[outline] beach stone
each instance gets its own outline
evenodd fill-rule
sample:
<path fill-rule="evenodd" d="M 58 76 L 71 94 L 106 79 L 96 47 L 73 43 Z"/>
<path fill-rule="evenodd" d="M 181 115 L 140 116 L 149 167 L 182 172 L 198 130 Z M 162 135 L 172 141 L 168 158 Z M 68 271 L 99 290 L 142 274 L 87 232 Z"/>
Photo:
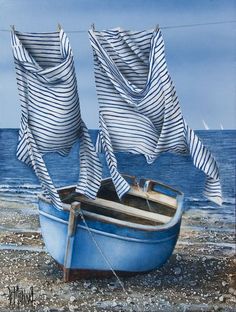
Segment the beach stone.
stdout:
<path fill-rule="evenodd" d="M 70 297 L 70 302 L 73 302 L 77 299 L 73 296 Z"/>
<path fill-rule="evenodd" d="M 112 290 L 117 289 L 118 289 L 120 285 L 118 284 L 120 283 L 115 282 L 111 282 L 108 284 L 108 288 Z"/>
<path fill-rule="evenodd" d="M 97 292 L 97 287 L 93 286 L 91 289 L 91 290 L 93 293 Z"/>
<path fill-rule="evenodd" d="M 236 296 L 236 290 L 232 287 L 230 287 L 228 291 L 229 291 L 229 293 Z"/>
<path fill-rule="evenodd" d="M 75 311 L 75 307 L 73 305 L 69 305 L 68 308 L 70 312 L 74 312 Z"/>
<path fill-rule="evenodd" d="M 114 300 L 112 303 L 112 307 L 116 307 L 118 305 Z"/>
<path fill-rule="evenodd" d="M 188 283 L 192 286 L 196 286 L 197 282 L 195 281 L 191 281 Z"/>
<path fill-rule="evenodd" d="M 182 271 L 180 267 L 176 267 L 175 269 L 174 267 L 174 274 L 176 275 L 180 275 Z"/>
<path fill-rule="evenodd" d="M 100 301 L 96 303 L 97 306 L 102 309 L 107 309 L 111 307 L 112 305 L 113 307 L 113 302 L 112 302 L 108 300 L 106 301 Z"/>
<path fill-rule="evenodd" d="M 226 301 L 225 300 L 225 297 L 223 295 L 219 297 L 219 301 L 222 302 Z"/>
<path fill-rule="evenodd" d="M 85 289 L 86 287 L 86 289 L 89 288 L 91 286 L 91 282 L 85 281 L 83 285 Z"/>

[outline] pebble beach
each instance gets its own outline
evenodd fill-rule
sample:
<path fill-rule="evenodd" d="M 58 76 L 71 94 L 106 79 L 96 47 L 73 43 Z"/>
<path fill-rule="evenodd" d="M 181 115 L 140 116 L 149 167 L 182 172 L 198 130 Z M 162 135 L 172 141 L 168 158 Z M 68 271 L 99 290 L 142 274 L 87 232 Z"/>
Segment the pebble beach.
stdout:
<path fill-rule="evenodd" d="M 0 311 L 42 311 L 46 312 L 67 311 L 78 311 L 82 312 L 97 311 L 138 311 L 142 312 L 171 311 L 236 311 L 236 280 L 235 269 L 236 265 L 234 239 L 234 229 L 224 224 L 224 219 L 218 221 L 211 215 L 201 210 L 187 211 L 183 217 L 180 236 L 173 254 L 169 260 L 161 269 L 151 272 L 130 277 L 120 277 L 123 289 L 116 277 L 101 279 L 83 279 L 67 283 L 63 282 L 62 272 L 55 261 L 47 253 L 41 236 L 36 206 L 25 205 L 24 209 L 18 209 L 11 203 L 9 208 L 0 206 L 1 221 L 0 244 L 0 259 L 1 263 L 0 272 Z M 11 301 L 9 295 L 16 286 L 27 294 L 33 289 L 33 300 L 24 303 L 16 295 L 15 302 Z"/>

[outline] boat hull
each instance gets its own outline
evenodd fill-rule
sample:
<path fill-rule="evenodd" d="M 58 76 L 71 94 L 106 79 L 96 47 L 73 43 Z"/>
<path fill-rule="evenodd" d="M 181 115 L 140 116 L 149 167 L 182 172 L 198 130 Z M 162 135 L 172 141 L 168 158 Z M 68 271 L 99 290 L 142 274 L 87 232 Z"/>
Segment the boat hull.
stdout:
<path fill-rule="evenodd" d="M 145 272 L 159 268 L 166 262 L 171 255 L 175 247 L 178 237 L 181 223 L 182 209 L 177 209 L 176 214 L 170 223 L 164 226 L 154 226 L 140 225 L 137 227 L 130 223 L 120 224 L 94 214 L 93 216 L 85 219 L 78 217 L 76 223 L 76 227 L 69 243 L 70 247 L 69 256 L 66 252 L 68 241 L 68 235 L 69 211 L 58 211 L 49 201 L 39 198 L 39 212 L 42 235 L 45 243 L 46 249 L 57 262 L 60 265 L 65 269 L 78 270 L 82 272 L 111 272 L 111 268 L 117 272 L 130 273 L 137 273 Z M 68 263 L 68 257 L 70 258 Z"/>

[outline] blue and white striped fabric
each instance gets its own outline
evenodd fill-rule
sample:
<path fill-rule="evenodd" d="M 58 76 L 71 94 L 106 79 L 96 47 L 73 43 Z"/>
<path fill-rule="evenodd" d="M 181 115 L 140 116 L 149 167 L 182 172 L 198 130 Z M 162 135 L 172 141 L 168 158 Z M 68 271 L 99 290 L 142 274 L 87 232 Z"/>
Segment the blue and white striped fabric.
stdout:
<path fill-rule="evenodd" d="M 117 167 L 117 163 L 114 152 L 131 152 L 145 155 L 147 162 L 151 163 L 163 152 L 172 152 L 184 154 L 189 153 L 192 157 L 194 165 L 207 175 L 205 191 L 205 196 L 220 205 L 222 201 L 218 167 L 212 155 L 202 144 L 198 138 L 188 126 L 183 118 L 174 86 L 168 71 L 165 58 L 164 43 L 160 30 L 142 31 L 126 31 L 119 28 L 105 31 L 89 31 L 90 39 L 94 54 L 95 76 L 98 98 L 100 106 L 100 137 L 97 147 L 102 147 L 105 152 L 106 158 L 115 187 L 120 198 L 129 190 L 129 186 L 119 173 Z"/>
<path fill-rule="evenodd" d="M 43 189 L 56 207 L 61 209 L 62 205 L 55 187 L 46 167 L 43 157 L 44 154 L 50 152 L 57 152 L 63 155 L 67 155 L 75 142 L 80 138 L 80 176 L 76 191 L 90 198 L 94 199 L 100 186 L 102 170 L 100 162 L 93 146 L 87 129 L 81 118 L 78 93 L 72 51 L 67 37 L 62 29 L 58 32 L 46 33 L 30 33 L 12 32 L 11 36 L 12 40 L 12 45 L 17 77 L 17 83 L 21 102 L 22 112 L 21 123 L 17 153 L 19 159 L 32 167 L 42 184 Z"/>

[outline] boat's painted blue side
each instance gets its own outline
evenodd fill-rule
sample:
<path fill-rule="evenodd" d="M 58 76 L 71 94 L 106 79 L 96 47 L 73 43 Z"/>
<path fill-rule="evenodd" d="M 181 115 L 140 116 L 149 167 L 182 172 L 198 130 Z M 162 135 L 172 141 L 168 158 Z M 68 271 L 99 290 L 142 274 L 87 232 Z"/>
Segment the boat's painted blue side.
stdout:
<path fill-rule="evenodd" d="M 140 272 L 147 271 L 158 268 L 166 262 L 173 252 L 179 234 L 182 212 L 181 204 L 170 223 L 163 226 L 147 226 L 131 227 L 132 223 L 126 223 L 130 226 L 124 226 L 124 224 L 118 224 L 106 221 L 101 218 L 88 218 L 87 223 L 91 232 L 89 232 L 83 221 L 79 217 L 74 236 L 73 236 L 71 243 L 73 242 L 71 263 L 68 268 L 75 269 L 108 271 L 110 268 L 95 243 L 93 238 L 111 264 L 113 269 L 118 271 L 135 272 Z M 43 238 L 48 251 L 55 260 L 60 264 L 64 266 L 65 262 L 65 253 L 67 241 L 69 211 L 60 211 L 55 208 L 49 202 L 39 199 L 39 205 L 40 221 Z"/>

